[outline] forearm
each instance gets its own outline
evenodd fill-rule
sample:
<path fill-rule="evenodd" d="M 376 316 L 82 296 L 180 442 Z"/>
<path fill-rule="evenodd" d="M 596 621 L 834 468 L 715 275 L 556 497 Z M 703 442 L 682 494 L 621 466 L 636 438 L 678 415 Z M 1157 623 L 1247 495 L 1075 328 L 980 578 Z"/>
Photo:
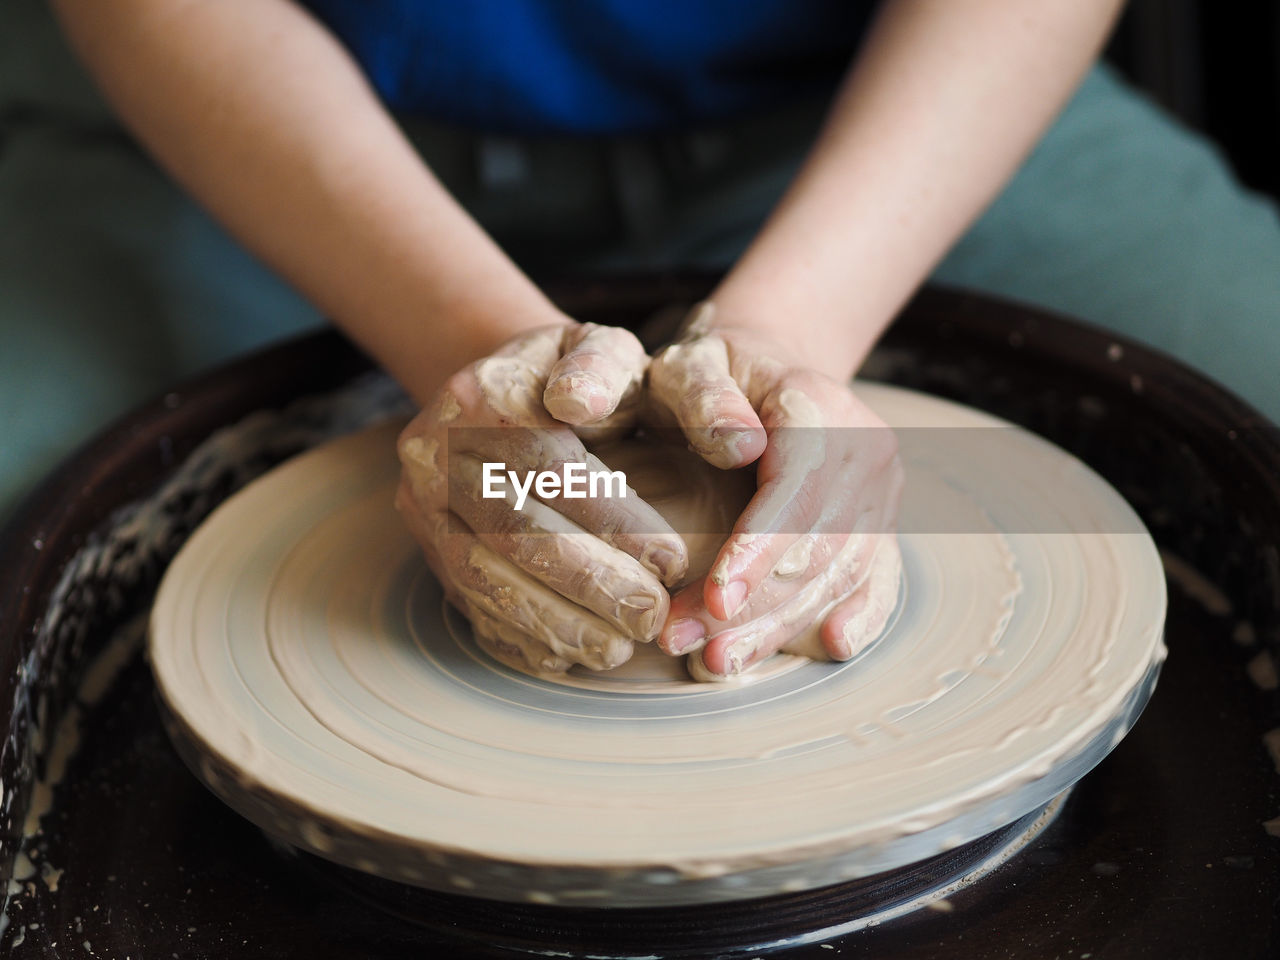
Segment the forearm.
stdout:
<path fill-rule="evenodd" d="M 353 62 L 326 30 L 288 0 L 53 0 L 70 39 L 124 119 L 162 163 L 238 237 L 337 322 L 422 401 L 449 375 L 522 330 L 565 320 L 432 177 L 376 99 Z"/>
<path fill-rule="evenodd" d="M 839 378 L 847 377 L 860 363 L 888 322 L 961 233 L 991 201 L 1067 99 L 1099 49 L 1120 6 L 1119 0 L 1057 0 L 1033 4 L 1010 0 L 888 0 L 835 101 L 825 127 L 806 164 L 750 249 L 713 295 L 720 323 L 769 330 L 783 324 L 801 362 Z"/>

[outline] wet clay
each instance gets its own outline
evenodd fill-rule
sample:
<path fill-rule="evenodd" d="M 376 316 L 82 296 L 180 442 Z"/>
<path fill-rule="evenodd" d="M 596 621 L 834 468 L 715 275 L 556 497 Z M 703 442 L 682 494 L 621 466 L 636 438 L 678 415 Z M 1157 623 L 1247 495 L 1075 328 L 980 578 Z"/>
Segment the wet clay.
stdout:
<path fill-rule="evenodd" d="M 396 425 L 337 441 L 292 461 L 226 502 L 193 536 L 168 571 L 153 610 L 149 650 L 161 697 L 206 783 L 273 834 L 351 865 L 435 887 L 519 899 L 532 883 L 543 899 L 609 902 L 617 890 L 647 902 L 675 903 L 809 888 L 930 856 L 975 838 L 1040 806 L 1100 760 L 1126 732 L 1149 693 L 1163 655 L 1164 575 L 1157 551 L 1125 502 L 1080 462 L 1038 438 L 951 403 L 888 387 L 860 386 L 859 395 L 892 426 L 945 426 L 951 431 L 917 447 L 903 429 L 902 583 L 883 639 L 850 663 L 805 662 L 743 688 L 675 683 L 574 687 L 512 672 L 477 650 L 461 617 L 443 623 L 444 600 L 390 504 L 399 469 L 392 448 Z M 985 435 L 968 428 L 1001 428 L 998 470 L 980 448 Z"/>

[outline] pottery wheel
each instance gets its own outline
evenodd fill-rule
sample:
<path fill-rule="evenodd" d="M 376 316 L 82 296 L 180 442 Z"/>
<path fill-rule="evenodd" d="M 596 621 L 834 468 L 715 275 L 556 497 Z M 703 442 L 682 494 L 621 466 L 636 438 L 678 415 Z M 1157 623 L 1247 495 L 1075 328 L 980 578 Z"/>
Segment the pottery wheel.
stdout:
<path fill-rule="evenodd" d="M 443 599 L 391 504 L 398 473 L 392 423 L 334 441 L 285 464 L 227 501 L 189 540 L 164 578 L 151 618 L 150 659 L 175 743 L 196 774 L 218 795 L 275 837 L 350 867 L 420 886 L 506 900 L 616 906 L 722 901 L 807 889 L 890 870 L 954 848 L 1025 817 L 1080 778 L 1123 738 L 1149 697 L 1163 656 L 1164 578 L 1155 547 L 1124 499 L 1075 458 L 1027 432 L 958 405 L 896 388 L 860 384 L 858 393 L 898 430 L 907 476 L 900 535 L 905 575 L 898 603 L 882 640 L 849 663 L 790 662 L 746 686 L 699 685 L 645 674 L 643 654 L 631 672 L 558 681 L 518 674 L 484 655 Z"/>

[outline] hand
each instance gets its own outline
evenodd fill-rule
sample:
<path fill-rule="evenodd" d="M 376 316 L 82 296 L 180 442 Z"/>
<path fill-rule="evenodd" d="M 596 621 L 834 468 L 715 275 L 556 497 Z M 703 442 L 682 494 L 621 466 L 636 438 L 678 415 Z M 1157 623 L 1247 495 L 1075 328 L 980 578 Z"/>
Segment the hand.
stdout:
<path fill-rule="evenodd" d="M 843 384 L 790 359 L 786 347 L 751 331 L 715 326 L 710 303 L 698 307 L 683 337 L 656 357 L 650 367 L 650 399 L 657 418 L 677 421 L 694 450 L 719 468 L 730 469 L 756 464 L 757 489 L 705 578 L 688 586 L 674 597 L 658 644 L 671 655 L 698 652 L 701 671 L 714 677 L 733 675 L 781 649 L 818 658 L 848 659 L 879 636 L 896 601 L 901 562 L 894 532 L 903 479 L 894 433 Z"/>
<path fill-rule="evenodd" d="M 533 672 L 563 671 L 577 662 L 595 670 L 613 668 L 630 658 L 633 642 L 654 640 L 666 617 L 670 596 L 664 585 L 679 582 L 688 565 L 684 541 L 639 497 L 538 500 L 532 493 L 519 511 L 512 500 L 482 498 L 482 462 L 504 462 L 508 470 L 563 472 L 565 463 L 585 463 L 589 471 L 603 468 L 585 449 L 580 433 L 597 438 L 627 431 L 637 416 L 648 358 L 636 338 L 625 330 L 588 324 L 568 324 L 537 329 L 511 340 L 492 355 L 455 374 L 402 433 L 398 447 L 403 469 L 396 503 L 451 602 L 469 617 L 479 642 L 497 658 Z"/>

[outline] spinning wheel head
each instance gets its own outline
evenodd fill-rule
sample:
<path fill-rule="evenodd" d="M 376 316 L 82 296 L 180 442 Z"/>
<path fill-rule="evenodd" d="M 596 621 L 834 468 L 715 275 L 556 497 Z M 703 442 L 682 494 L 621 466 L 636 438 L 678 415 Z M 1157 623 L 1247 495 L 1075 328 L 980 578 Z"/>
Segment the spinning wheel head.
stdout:
<path fill-rule="evenodd" d="M 210 788 L 273 835 L 340 863 L 411 884 L 499 899 L 628 907 L 727 901 L 817 887 L 900 867 L 984 836 L 1041 807 L 1094 766 L 1128 730 L 1150 695 L 1163 654 L 1164 578 L 1155 548 L 1122 498 L 1074 458 L 1026 433 L 954 404 L 888 387 L 862 387 L 861 394 L 900 434 L 908 477 L 902 517 L 903 588 L 882 642 L 844 664 L 783 660 L 748 686 L 704 687 L 676 678 L 568 675 L 557 681 L 523 675 L 494 662 L 472 643 L 463 619 L 444 616 L 442 598 L 390 504 L 397 476 L 394 424 L 342 439 L 296 458 L 231 499 L 194 535 L 169 570 L 154 608 L 150 641 L 153 670 L 180 750 Z"/>

